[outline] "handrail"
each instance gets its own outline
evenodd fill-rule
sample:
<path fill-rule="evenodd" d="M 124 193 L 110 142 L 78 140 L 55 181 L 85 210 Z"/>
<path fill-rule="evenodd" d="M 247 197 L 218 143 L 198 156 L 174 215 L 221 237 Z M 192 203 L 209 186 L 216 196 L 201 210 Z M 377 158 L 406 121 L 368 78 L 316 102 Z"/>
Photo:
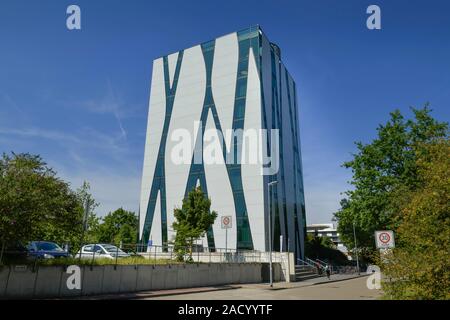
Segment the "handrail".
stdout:
<path fill-rule="evenodd" d="M 309 262 L 299 258 L 296 258 L 298 259 L 296 260 L 301 262 L 301 265 L 306 265 L 312 267 L 314 267 L 314 265 Z"/>
<path fill-rule="evenodd" d="M 330 264 L 322 260 L 318 259 L 316 260 L 319 261 L 320 264 L 324 266 L 326 266 Z"/>
<path fill-rule="evenodd" d="M 308 262 L 314 266 L 318 266 L 316 265 L 319 264 L 320 268 L 324 269 L 325 268 L 327 264 L 321 260 L 320 259 L 316 259 L 316 261 L 313 260 L 309 258 L 305 257 L 305 260 L 306 258 Z"/>

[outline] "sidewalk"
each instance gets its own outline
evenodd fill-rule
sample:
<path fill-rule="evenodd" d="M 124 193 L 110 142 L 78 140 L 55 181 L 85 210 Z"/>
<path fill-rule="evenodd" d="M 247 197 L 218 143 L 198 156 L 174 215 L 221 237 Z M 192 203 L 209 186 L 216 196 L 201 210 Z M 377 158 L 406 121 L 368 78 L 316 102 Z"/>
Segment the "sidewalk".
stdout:
<path fill-rule="evenodd" d="M 83 300 L 117 300 L 138 299 L 158 297 L 176 295 L 217 291 L 230 290 L 244 288 L 250 289 L 273 290 L 281 290 L 299 288 L 347 280 L 366 276 L 366 274 L 356 275 L 357 274 L 348 275 L 344 274 L 342 275 L 338 274 L 336 275 L 332 275 L 330 280 L 325 277 L 320 277 L 297 282 L 292 282 L 288 283 L 284 282 L 277 282 L 273 284 L 273 288 L 270 288 L 268 283 L 248 284 L 225 285 L 221 286 L 188 288 L 164 290 L 146 291 L 127 293 L 111 294 L 91 296 L 83 296 L 70 298 L 68 299 Z"/>
<path fill-rule="evenodd" d="M 361 275 L 353 274 L 341 274 L 331 275 L 330 281 L 326 276 L 314 278 L 296 282 L 278 282 L 274 283 L 272 288 L 270 288 L 268 283 L 254 284 L 240 285 L 244 288 L 257 288 L 269 290 L 280 290 L 296 288 L 305 287 L 322 284 L 343 281 L 351 279 L 363 277 L 368 276 L 364 273 L 361 273 Z"/>
<path fill-rule="evenodd" d="M 165 290 L 144 291 L 127 293 L 110 294 L 90 296 L 69 297 L 68 299 L 75 300 L 120 300 L 137 299 L 159 297 L 165 296 L 185 294 L 196 293 L 201 293 L 215 291 L 221 291 L 225 290 L 238 289 L 242 287 L 239 285 L 222 285 L 224 286 L 203 287 L 189 288 L 185 288 Z"/>

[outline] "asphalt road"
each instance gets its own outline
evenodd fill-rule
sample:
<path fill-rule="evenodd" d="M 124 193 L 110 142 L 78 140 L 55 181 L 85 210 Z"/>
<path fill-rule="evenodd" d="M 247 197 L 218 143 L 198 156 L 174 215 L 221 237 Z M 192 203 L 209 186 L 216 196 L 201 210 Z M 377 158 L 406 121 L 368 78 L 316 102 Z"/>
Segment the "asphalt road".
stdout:
<path fill-rule="evenodd" d="M 269 289 L 268 286 L 260 285 L 241 285 L 241 287 L 236 289 L 207 292 L 184 294 L 166 296 L 152 297 L 143 297 L 140 299 L 151 300 L 242 300 L 240 299 L 251 300 L 280 299 L 287 300 L 372 300 L 381 297 L 381 290 L 371 290 L 367 288 L 366 283 L 367 277 L 361 277 L 352 279 L 335 282 L 330 282 L 321 284 L 296 286 L 285 288 Z"/>

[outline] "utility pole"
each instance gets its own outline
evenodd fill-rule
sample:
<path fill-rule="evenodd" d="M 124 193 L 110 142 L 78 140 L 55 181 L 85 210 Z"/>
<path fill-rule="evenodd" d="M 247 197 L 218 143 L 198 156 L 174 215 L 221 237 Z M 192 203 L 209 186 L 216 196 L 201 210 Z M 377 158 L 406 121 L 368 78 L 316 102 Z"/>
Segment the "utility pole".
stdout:
<path fill-rule="evenodd" d="M 356 257 L 357 267 L 358 275 L 360 275 L 359 261 L 357 245 L 356 237 L 355 226 L 355 221 L 353 221 L 353 231 L 354 237 L 355 249 Z"/>
<path fill-rule="evenodd" d="M 87 230 L 88 224 L 88 220 L 90 208 L 89 198 L 87 196 L 85 200 L 86 201 L 85 204 L 83 220 L 83 227 L 81 235 L 80 244 L 79 259 L 81 260 L 83 244 L 86 230 Z"/>
<path fill-rule="evenodd" d="M 271 197 L 270 188 L 271 186 L 276 184 L 277 182 L 278 181 L 273 181 L 268 183 L 268 202 L 269 222 L 269 258 L 270 278 L 270 287 L 273 287 L 273 279 L 272 260 L 272 228 L 271 223 L 272 225 L 271 210 Z"/>

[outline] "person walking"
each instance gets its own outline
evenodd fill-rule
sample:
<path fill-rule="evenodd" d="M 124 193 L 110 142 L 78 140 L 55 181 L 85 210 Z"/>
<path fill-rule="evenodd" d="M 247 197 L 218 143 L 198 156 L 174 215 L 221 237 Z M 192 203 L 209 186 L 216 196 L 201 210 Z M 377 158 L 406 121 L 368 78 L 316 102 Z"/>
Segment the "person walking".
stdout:
<path fill-rule="evenodd" d="M 330 280 L 331 270 L 330 271 L 330 266 L 328 264 L 325 266 L 325 270 L 327 278 Z"/>
<path fill-rule="evenodd" d="M 317 260 L 316 263 L 316 267 L 318 276 L 319 275 L 321 275 L 322 271 L 321 273 L 322 270 L 320 266 L 320 264 Z"/>

